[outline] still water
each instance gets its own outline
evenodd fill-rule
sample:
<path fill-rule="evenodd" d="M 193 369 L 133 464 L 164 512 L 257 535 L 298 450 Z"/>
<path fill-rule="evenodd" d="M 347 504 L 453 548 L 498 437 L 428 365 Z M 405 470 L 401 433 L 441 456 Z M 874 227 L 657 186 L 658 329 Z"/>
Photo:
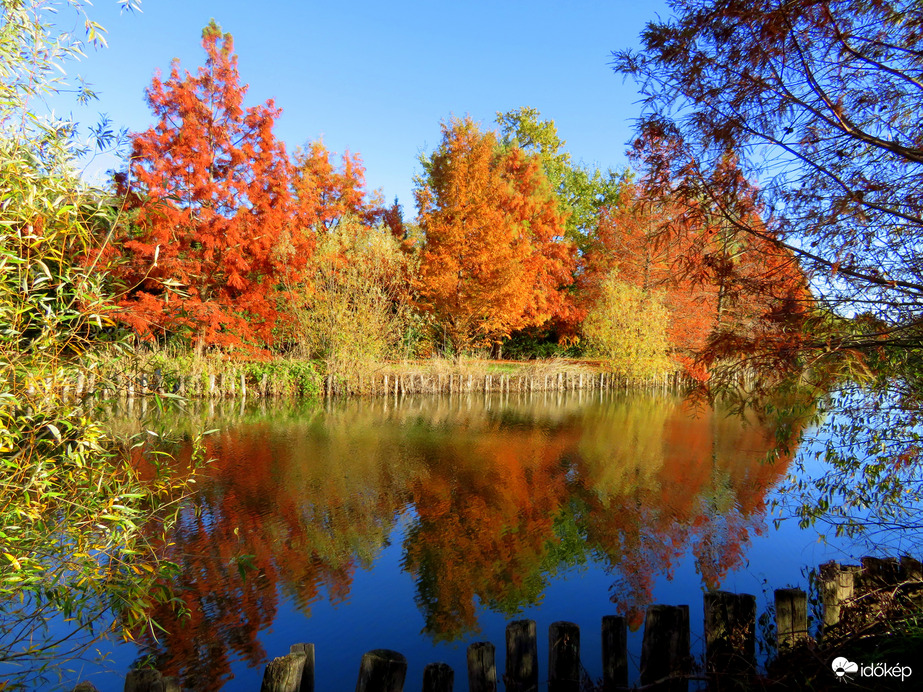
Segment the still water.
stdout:
<path fill-rule="evenodd" d="M 175 587 L 190 616 L 179 622 L 165 609 L 154 616 L 168 633 L 138 633 L 137 643 L 110 646 L 106 665 L 84 667 L 73 679 L 90 679 L 102 692 L 122 690 L 124 672 L 140 657 L 151 657 L 165 674 L 179 675 L 187 689 L 258 690 L 265 663 L 299 641 L 315 643 L 317 690 L 353 690 L 362 653 L 379 647 L 400 650 L 409 660 L 406 690 L 420 689 L 425 664 L 443 660 L 455 668 L 457 689 L 466 689 L 465 648 L 476 640 L 497 645 L 497 669 L 503 675 L 504 627 L 513 619 L 532 618 L 538 623 L 540 663 L 547 661 L 547 626 L 556 619 L 580 624 L 583 665 L 593 679 L 602 677 L 600 623 L 604 614 L 626 615 L 634 629 L 628 641 L 636 680 L 644 609 L 651 603 L 689 604 L 694 654 L 701 656 L 702 591 L 715 588 L 756 594 L 762 610 L 773 588 L 808 585 L 803 569 L 851 555 L 846 547 L 819 543 L 817 534 L 786 522 L 776 529 L 768 505 L 790 469 L 790 458 L 767 463 L 775 432 L 757 421 L 690 405 L 670 395 L 580 392 L 505 396 L 386 398 L 291 406 L 260 403 L 201 408 L 173 425 L 190 431 L 220 428 L 205 439 L 210 464 L 172 537 L 167 556 L 182 568 Z M 189 444 L 179 446 L 178 459 L 189 458 Z"/>

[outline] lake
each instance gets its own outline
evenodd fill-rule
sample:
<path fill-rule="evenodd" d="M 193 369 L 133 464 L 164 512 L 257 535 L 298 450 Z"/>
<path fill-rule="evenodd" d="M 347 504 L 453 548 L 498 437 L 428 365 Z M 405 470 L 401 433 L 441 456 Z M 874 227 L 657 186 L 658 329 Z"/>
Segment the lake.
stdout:
<path fill-rule="evenodd" d="M 644 609 L 652 603 L 689 604 L 694 655 L 702 656 L 702 592 L 713 588 L 756 594 L 760 613 L 776 587 L 807 586 L 806 568 L 863 554 L 861 547 L 818 542 L 818 533 L 785 521 L 776 529 L 769 506 L 792 467 L 790 457 L 766 461 L 775 441 L 773 430 L 755 420 L 691 405 L 672 395 L 590 391 L 361 399 L 311 404 L 233 402 L 200 406 L 184 418 L 172 413 L 171 427 L 191 431 L 220 428 L 204 439 L 210 462 L 172 535 L 167 556 L 182 568 L 175 586 L 190 615 L 180 622 L 166 609 L 154 615 L 167 633 L 138 632 L 136 644 L 104 645 L 108 662 L 84 667 L 70 679 L 89 679 L 103 692 L 122 690 L 124 672 L 140 657 L 150 657 L 165 674 L 179 675 L 188 689 L 258 690 L 266 660 L 286 653 L 293 642 L 315 643 L 317 690 L 354 690 L 362 653 L 375 648 L 397 649 L 409 659 L 406 690 L 420 690 L 424 665 L 441 660 L 455 668 L 456 689 L 466 689 L 465 648 L 475 640 L 497 645 L 497 670 L 503 675 L 505 625 L 514 619 L 533 618 L 538 624 L 540 665 L 547 665 L 547 626 L 558 619 L 580 624 L 583 667 L 594 680 L 602 676 L 600 628 L 604 614 L 626 615 L 634 630 L 628 634 L 633 683 L 637 676 Z M 180 465 L 189 458 L 189 441 L 174 447 Z"/>

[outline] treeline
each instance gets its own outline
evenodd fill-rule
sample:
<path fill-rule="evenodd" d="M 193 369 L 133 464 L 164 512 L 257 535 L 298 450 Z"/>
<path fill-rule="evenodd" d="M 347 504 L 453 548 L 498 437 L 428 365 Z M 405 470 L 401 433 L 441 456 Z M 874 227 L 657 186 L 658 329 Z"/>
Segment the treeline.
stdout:
<path fill-rule="evenodd" d="M 390 205 L 366 188 L 360 156 L 346 152 L 339 161 L 318 141 L 289 153 L 272 132 L 280 111 L 272 101 L 246 108 L 232 41 L 213 21 L 202 33 L 206 62 L 194 75 L 173 64 L 168 77 L 156 76 L 146 94 L 157 123 L 132 137 L 130 163 L 117 174 L 106 222 L 99 225 L 96 244 L 78 248 L 74 260 L 105 276 L 104 289 L 115 308 L 108 315 L 147 342 L 263 357 L 283 353 L 324 360 L 332 373 L 368 362 L 480 352 L 520 357 L 583 355 L 602 358 L 621 376 L 642 377 L 679 368 L 699 379 L 707 377 L 699 355 L 717 334 L 744 343 L 788 330 L 807 308 L 810 297 L 805 279 L 791 256 L 768 239 L 734 233 L 717 212 L 708 224 L 647 195 L 651 180 L 574 164 L 553 124 L 528 107 L 498 115 L 496 130 L 486 130 L 468 118 L 444 121 L 440 145 L 422 160 L 414 191 L 417 217 L 407 221 L 397 200 Z M 739 204 L 746 204 L 749 187 L 741 180 Z M 748 215 L 757 220 L 761 210 L 754 204 Z"/>

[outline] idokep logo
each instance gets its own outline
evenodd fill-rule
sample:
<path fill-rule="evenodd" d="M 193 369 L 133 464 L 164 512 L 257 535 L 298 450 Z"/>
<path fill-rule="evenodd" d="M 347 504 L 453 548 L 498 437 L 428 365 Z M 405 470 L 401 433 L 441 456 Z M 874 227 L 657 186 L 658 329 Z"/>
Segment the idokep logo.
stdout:
<path fill-rule="evenodd" d="M 842 682 L 857 673 L 864 678 L 890 678 L 899 679 L 903 682 L 912 675 L 912 669 L 908 666 L 904 666 L 900 664 L 892 665 L 881 663 L 862 665 L 850 661 L 844 657 L 838 657 L 832 661 L 831 667 L 838 679 Z"/>

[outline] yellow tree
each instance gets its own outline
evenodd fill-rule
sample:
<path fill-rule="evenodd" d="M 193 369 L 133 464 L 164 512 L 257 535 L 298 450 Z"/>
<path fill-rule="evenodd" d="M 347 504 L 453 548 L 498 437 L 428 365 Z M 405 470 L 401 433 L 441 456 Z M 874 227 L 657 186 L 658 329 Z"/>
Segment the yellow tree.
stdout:
<path fill-rule="evenodd" d="M 456 353 L 502 339 L 514 330 L 539 325 L 548 320 L 562 304 L 557 292 L 569 281 L 573 252 L 563 241 L 563 222 L 540 165 L 516 148 L 501 148 L 494 133 L 482 131 L 468 118 L 442 124 L 443 139 L 436 151 L 423 161 L 424 173 L 417 181 L 415 192 L 421 228 L 424 234 L 419 275 L 416 286 L 421 306 L 433 314 Z"/>

